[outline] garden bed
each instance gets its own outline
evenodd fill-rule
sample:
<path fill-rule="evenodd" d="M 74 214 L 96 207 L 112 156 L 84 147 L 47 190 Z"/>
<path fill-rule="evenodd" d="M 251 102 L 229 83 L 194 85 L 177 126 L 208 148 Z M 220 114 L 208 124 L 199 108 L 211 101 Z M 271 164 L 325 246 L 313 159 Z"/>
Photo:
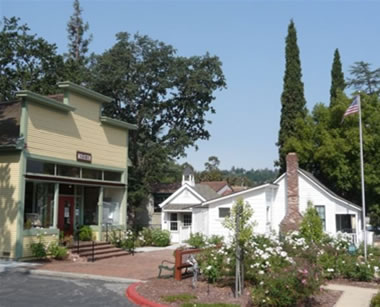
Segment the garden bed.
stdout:
<path fill-rule="evenodd" d="M 235 304 L 238 306 L 255 306 L 251 303 L 249 290 L 247 288 L 243 296 L 238 299 L 234 298 L 233 287 L 217 285 L 210 285 L 205 282 L 198 282 L 197 287 L 193 290 L 191 278 L 180 281 L 177 281 L 173 279 L 152 279 L 145 283 L 141 284 L 137 287 L 137 291 L 139 294 L 152 301 L 160 303 L 167 306 L 180 307 L 185 303 L 214 303 Z M 341 295 L 341 291 L 322 290 L 319 294 L 312 297 L 310 307 L 333 307 Z M 198 298 L 183 302 L 177 301 L 172 303 L 165 301 L 165 297 L 174 296 L 178 296 L 178 298 L 187 297 L 182 294 L 192 295 Z M 302 303 L 299 307 L 303 307 Z"/>

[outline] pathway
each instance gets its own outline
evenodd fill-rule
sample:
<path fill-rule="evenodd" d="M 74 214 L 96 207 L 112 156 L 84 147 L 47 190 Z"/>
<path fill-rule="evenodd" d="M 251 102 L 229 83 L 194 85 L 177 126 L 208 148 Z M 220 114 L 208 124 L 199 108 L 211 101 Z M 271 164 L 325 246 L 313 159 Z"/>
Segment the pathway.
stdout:
<path fill-rule="evenodd" d="M 366 307 L 370 306 L 370 302 L 373 296 L 379 291 L 378 289 L 358 287 L 336 284 L 329 284 L 326 286 L 324 286 L 325 289 L 343 291 L 343 293 L 339 299 L 335 307 Z"/>

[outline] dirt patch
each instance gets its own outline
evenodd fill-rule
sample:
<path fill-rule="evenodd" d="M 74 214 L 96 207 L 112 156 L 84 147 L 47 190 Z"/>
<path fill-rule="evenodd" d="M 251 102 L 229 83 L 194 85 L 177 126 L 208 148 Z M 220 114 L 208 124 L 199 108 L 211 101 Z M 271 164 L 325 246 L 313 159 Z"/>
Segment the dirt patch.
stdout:
<path fill-rule="evenodd" d="M 178 302 L 173 303 L 169 303 L 162 299 L 166 296 L 177 295 L 185 293 L 194 295 L 198 298 L 191 302 L 214 303 L 223 303 L 236 304 L 240 306 L 254 306 L 251 301 L 249 289 L 246 289 L 242 297 L 238 299 L 234 298 L 233 287 L 223 287 L 210 285 L 205 282 L 198 282 L 197 287 L 193 290 L 192 286 L 191 279 L 186 279 L 181 281 L 177 281 L 173 279 L 152 279 L 140 285 L 136 289 L 139 294 L 152 301 L 160 303 L 167 306 L 180 307 L 182 303 Z M 333 307 L 343 292 L 340 291 L 322 290 L 319 294 L 312 297 L 308 306 L 317 307 Z M 305 305 L 302 304 L 297 307 L 302 307 Z"/>

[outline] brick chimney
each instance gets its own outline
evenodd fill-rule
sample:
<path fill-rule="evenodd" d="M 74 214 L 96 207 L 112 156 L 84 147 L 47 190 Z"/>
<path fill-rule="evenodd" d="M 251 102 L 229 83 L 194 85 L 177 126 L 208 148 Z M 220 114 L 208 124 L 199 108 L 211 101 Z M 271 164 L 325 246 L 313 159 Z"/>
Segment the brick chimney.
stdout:
<path fill-rule="evenodd" d="M 286 233 L 291 231 L 298 230 L 302 219 L 302 216 L 299 211 L 299 196 L 298 169 L 298 158 L 296 153 L 288 153 L 286 159 L 287 171 L 286 169 L 287 191 L 287 205 L 285 217 L 283 219 L 280 224 L 280 233 Z"/>

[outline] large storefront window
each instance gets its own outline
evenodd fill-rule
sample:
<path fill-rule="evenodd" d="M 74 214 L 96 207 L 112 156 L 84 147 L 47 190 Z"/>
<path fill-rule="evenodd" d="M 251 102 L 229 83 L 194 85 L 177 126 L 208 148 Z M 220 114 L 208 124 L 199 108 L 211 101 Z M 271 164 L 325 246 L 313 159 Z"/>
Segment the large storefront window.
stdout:
<path fill-rule="evenodd" d="M 37 228 L 48 228 L 53 226 L 54 212 L 54 184 L 50 183 L 44 183 L 26 182 L 25 200 L 24 223 L 24 229 Z"/>
<path fill-rule="evenodd" d="M 123 196 L 123 189 L 111 188 L 104 188 L 103 205 L 103 223 L 106 224 L 116 225 L 120 225 L 121 222 L 120 217 L 120 212 L 121 204 Z"/>

